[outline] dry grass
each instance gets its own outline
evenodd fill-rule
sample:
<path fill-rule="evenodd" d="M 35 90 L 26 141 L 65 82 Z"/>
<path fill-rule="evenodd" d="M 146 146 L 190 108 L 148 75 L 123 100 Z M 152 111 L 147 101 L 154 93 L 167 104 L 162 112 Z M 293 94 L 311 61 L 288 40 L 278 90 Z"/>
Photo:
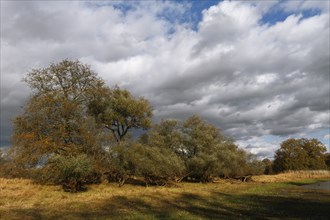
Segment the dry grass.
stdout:
<path fill-rule="evenodd" d="M 248 183 L 225 181 L 207 184 L 197 183 L 184 183 L 171 187 L 148 187 L 127 184 L 120 188 L 115 184 L 103 184 L 90 186 L 87 192 L 72 194 L 63 192 L 60 186 L 46 186 L 35 184 L 31 180 L 17 179 L 6 179 L 0 178 L 0 219 L 205 219 L 214 218 L 218 219 L 257 218 L 280 218 L 284 216 L 293 218 L 310 217 L 318 213 L 319 220 L 329 215 L 326 208 L 330 203 L 330 193 L 326 192 L 317 193 L 302 189 L 292 184 L 248 182 Z M 288 203 L 292 204 L 292 209 L 288 208 Z"/>
<path fill-rule="evenodd" d="M 308 179 L 316 179 L 320 178 L 329 179 L 330 177 L 330 171 L 326 170 L 306 171 L 308 170 L 304 171 L 290 171 L 283 173 L 275 175 L 267 175 L 253 176 L 252 179 L 253 181 L 258 182 L 272 183 L 273 182 L 285 182 L 301 180 Z"/>

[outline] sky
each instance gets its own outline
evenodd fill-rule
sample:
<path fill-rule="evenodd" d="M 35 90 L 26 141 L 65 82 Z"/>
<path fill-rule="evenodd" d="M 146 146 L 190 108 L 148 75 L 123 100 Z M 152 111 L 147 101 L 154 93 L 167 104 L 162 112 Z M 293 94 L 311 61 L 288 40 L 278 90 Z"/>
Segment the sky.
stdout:
<path fill-rule="evenodd" d="M 288 138 L 317 138 L 327 146 L 329 151 L 330 132 L 329 25 L 329 1 L 196 1 L 48 1 L 1 1 L 1 113 L 0 147 L 8 147 L 12 128 L 12 119 L 23 111 L 20 106 L 24 106 L 31 92 L 27 85 L 22 82 L 22 78 L 32 69 L 46 67 L 53 62 L 58 62 L 66 58 L 80 61 L 88 65 L 110 86 L 118 85 L 131 91 L 134 96 L 143 96 L 149 100 L 154 109 L 154 123 L 164 119 L 185 119 L 194 114 L 200 115 L 203 119 L 219 128 L 221 132 L 235 139 L 239 146 L 263 158 L 273 158 L 275 150 L 280 147 L 280 143 Z"/>

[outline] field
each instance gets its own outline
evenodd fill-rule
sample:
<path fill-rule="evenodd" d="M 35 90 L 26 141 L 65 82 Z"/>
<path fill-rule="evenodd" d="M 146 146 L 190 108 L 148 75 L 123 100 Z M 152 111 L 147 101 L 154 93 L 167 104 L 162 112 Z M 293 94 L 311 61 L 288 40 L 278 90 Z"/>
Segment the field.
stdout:
<path fill-rule="evenodd" d="M 301 189 L 300 185 L 317 182 L 321 180 L 329 179 L 329 173 L 320 175 L 307 175 L 300 173 L 292 173 L 279 175 L 255 177 L 253 182 L 242 182 L 227 180 L 220 180 L 215 183 L 182 183 L 169 187 L 147 187 L 127 184 L 120 188 L 115 184 L 103 184 L 90 186 L 87 192 L 72 194 L 63 192 L 60 186 L 46 186 L 35 184 L 31 180 L 17 179 L 0 179 L 0 219 L 280 219 L 284 218 L 297 219 L 327 219 L 330 215 L 330 191 Z"/>

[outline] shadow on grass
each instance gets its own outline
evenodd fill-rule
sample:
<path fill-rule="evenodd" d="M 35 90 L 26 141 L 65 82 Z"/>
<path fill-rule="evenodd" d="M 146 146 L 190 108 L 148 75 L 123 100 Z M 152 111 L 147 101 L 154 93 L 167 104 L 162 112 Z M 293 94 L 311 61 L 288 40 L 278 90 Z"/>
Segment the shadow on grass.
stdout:
<path fill-rule="evenodd" d="M 295 186 L 302 186 L 312 184 L 314 183 L 297 182 L 287 182 L 287 184 Z"/>
<path fill-rule="evenodd" d="M 277 194 L 269 195 L 239 194 L 228 194 L 219 192 L 215 192 L 210 196 L 202 196 L 190 193 L 180 193 L 176 199 L 172 199 L 165 198 L 159 195 L 148 195 L 142 198 L 129 198 L 125 196 L 116 196 L 103 201 L 94 201 L 98 203 L 95 209 L 88 206 L 88 204 L 72 204 L 75 208 L 66 207 L 62 209 L 47 210 L 41 208 L 21 209 L 10 210 L 15 214 L 15 218 L 30 219 L 123 219 L 127 218 L 132 219 L 189 219 L 193 218 L 218 219 L 259 219 L 274 218 L 317 219 L 327 219 L 330 215 L 329 207 L 330 207 L 329 193 L 312 191 L 300 191 L 293 196 L 281 195 Z"/>

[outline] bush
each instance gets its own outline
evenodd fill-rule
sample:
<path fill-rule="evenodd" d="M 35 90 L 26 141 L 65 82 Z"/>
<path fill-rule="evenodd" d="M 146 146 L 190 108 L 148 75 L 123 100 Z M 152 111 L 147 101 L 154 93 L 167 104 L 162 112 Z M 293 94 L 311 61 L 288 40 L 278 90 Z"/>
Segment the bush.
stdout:
<path fill-rule="evenodd" d="M 133 165 L 134 163 L 136 174 L 141 175 L 144 177 L 146 185 L 151 184 L 162 185 L 166 185 L 168 181 L 180 178 L 184 174 L 185 168 L 184 164 L 180 157 L 175 154 L 174 152 L 167 148 L 162 148 L 146 146 L 141 144 L 134 144 L 130 150 L 130 160 Z"/>
<path fill-rule="evenodd" d="M 57 173 L 57 177 L 58 181 L 62 184 L 64 191 L 71 192 L 85 191 L 86 189 L 84 180 L 91 171 L 91 163 L 86 154 L 81 154 L 77 156 L 55 156 L 52 160 L 52 164 L 54 164 L 53 169 L 53 174 Z"/>
<path fill-rule="evenodd" d="M 184 172 L 184 164 L 182 160 L 173 152 L 170 149 L 154 147 L 147 146 L 139 143 L 134 143 L 127 145 L 122 144 L 112 148 L 110 153 L 113 164 L 113 171 L 110 172 L 110 180 L 119 182 L 119 186 L 122 186 L 128 178 L 135 176 L 140 176 L 144 177 L 146 185 L 151 184 L 161 185 L 165 185 L 169 180 L 175 179 L 182 176 Z"/>

